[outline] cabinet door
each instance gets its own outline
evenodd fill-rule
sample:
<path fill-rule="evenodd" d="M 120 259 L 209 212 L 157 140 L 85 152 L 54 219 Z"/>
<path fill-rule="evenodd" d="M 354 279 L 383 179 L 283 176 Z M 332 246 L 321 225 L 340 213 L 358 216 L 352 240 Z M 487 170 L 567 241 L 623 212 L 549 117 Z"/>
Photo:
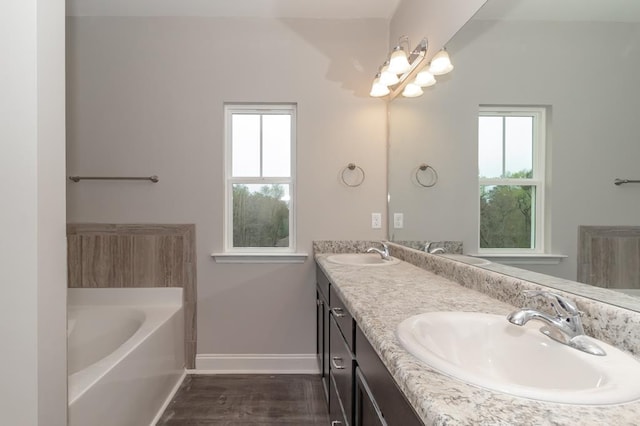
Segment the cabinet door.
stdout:
<path fill-rule="evenodd" d="M 366 380 L 369 389 L 374 396 L 380 411 L 385 421 L 389 426 L 422 426 L 424 425 L 417 415 L 396 384 L 393 378 L 359 327 L 356 327 L 356 354 L 358 366 Z"/>
<path fill-rule="evenodd" d="M 341 401 L 338 395 L 334 379 L 331 373 L 328 381 L 330 390 L 329 391 L 329 414 L 331 423 L 329 424 L 332 426 L 349 426 L 349 422 L 348 424 Z"/>
<path fill-rule="evenodd" d="M 355 374 L 355 415 L 354 425 L 357 426 L 388 426 L 387 425 L 373 396 L 363 375 L 358 367 L 356 367 Z"/>
<path fill-rule="evenodd" d="M 328 305 L 317 288 L 316 293 L 316 355 L 326 400 L 329 401 L 329 388 L 328 383 L 329 363 L 328 358 L 329 354 L 328 341 L 328 316 L 329 314 Z"/>

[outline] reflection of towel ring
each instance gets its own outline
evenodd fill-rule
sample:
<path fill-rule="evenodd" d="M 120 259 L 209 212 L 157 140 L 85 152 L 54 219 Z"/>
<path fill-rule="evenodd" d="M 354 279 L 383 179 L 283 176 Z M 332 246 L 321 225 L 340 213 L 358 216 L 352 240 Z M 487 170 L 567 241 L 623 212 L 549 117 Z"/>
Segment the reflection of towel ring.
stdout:
<path fill-rule="evenodd" d="M 365 179 L 365 174 L 364 170 L 360 167 L 353 163 L 349 163 L 342 171 L 341 175 L 341 179 L 344 184 L 350 187 L 357 187 L 361 185 L 364 181 Z M 345 178 L 345 173 L 348 171 L 346 170 L 353 171 L 357 169 L 361 174 L 361 178 L 357 182 L 352 184 L 348 183 L 346 179 Z"/>
<path fill-rule="evenodd" d="M 415 176 L 417 183 L 423 187 L 432 187 L 437 184 L 438 178 L 438 174 L 436 170 L 431 166 L 424 163 L 420 165 L 416 171 Z M 426 171 L 430 169 L 433 175 L 432 183 L 428 184 L 423 183 L 420 179 L 420 172 L 422 171 Z"/>

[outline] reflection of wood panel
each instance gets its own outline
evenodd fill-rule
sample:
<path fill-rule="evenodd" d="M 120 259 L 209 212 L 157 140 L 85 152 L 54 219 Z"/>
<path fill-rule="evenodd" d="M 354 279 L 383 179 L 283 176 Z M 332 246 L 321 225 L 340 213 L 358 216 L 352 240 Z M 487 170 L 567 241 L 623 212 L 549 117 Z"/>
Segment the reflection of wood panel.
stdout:
<path fill-rule="evenodd" d="M 188 368 L 195 368 L 196 340 L 196 273 L 195 250 L 195 225 L 138 225 L 116 224 L 69 224 L 67 228 L 68 240 L 68 286 L 88 288 L 111 287 L 183 287 L 185 322 L 185 354 Z"/>
<path fill-rule="evenodd" d="M 610 227 L 592 226 L 579 226 L 578 264 L 578 281 L 601 287 L 612 288 L 640 289 L 640 227 L 632 226 L 614 226 Z"/>

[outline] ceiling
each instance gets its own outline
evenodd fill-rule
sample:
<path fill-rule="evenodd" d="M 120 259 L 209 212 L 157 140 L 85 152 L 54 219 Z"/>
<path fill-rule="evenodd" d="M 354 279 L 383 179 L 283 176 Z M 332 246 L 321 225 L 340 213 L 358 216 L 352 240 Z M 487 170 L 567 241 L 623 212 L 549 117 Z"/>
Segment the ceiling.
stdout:
<path fill-rule="evenodd" d="M 394 12 L 400 0 L 66 0 L 67 16 L 193 16 L 216 17 L 248 17 L 271 18 L 316 18 L 339 19 L 378 18 L 390 19 Z"/>

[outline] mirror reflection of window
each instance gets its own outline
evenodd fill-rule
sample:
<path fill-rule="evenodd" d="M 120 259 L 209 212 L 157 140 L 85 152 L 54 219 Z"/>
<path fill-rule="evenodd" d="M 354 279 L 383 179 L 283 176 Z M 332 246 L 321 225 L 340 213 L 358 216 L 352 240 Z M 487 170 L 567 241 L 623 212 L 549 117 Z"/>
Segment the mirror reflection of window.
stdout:
<path fill-rule="evenodd" d="M 480 107 L 478 126 L 479 213 L 479 252 L 544 253 L 544 188 L 545 166 L 544 162 L 545 134 L 545 109 L 534 107 Z"/>

